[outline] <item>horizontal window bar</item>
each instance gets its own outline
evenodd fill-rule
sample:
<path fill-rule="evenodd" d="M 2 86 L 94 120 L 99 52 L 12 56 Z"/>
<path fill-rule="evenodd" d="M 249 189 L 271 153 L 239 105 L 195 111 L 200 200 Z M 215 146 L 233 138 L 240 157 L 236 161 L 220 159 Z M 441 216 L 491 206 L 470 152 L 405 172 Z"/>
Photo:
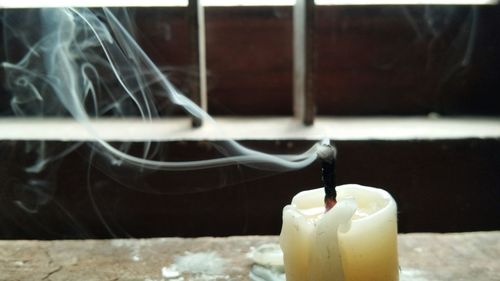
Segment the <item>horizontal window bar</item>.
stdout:
<path fill-rule="evenodd" d="M 140 0 L 127 0 L 123 1 L 115 0 L 86 0 L 82 1 L 74 0 L 29 0 L 23 1 L 5 0 L 0 3 L 0 8 L 21 8 L 54 7 L 183 7 L 187 6 L 188 0 Z M 488 5 L 497 4 L 499 0 L 315 0 L 316 5 L 429 5 Z M 268 0 L 202 0 L 202 5 L 207 6 L 291 6 L 295 4 L 295 0 L 276 0 L 272 1 Z"/>
<path fill-rule="evenodd" d="M 316 5 L 493 5 L 498 3 L 498 0 L 315 0 Z"/>
<path fill-rule="evenodd" d="M 102 119 L 91 121 L 92 126 L 100 138 L 109 141 L 138 141 L 223 140 L 229 139 L 240 140 L 319 140 L 325 138 L 337 140 L 419 140 L 481 138 L 491 138 L 500 139 L 500 117 L 477 117 L 443 118 L 413 117 L 345 117 L 318 117 L 313 126 L 304 126 L 299 120 L 285 117 L 253 118 L 227 117 L 216 119 L 216 125 L 205 121 L 201 128 L 191 129 L 191 119 L 187 118 L 157 119 L 147 122 L 137 119 Z M 95 138 L 79 123 L 70 119 L 39 119 L 1 118 L 0 123 L 0 140 L 47 140 L 70 141 L 91 141 Z"/>
<path fill-rule="evenodd" d="M 296 0 L 240 0 L 201 0 L 203 1 L 201 3 L 205 6 L 290 6 L 294 5 L 295 1 Z"/>
<path fill-rule="evenodd" d="M 0 8 L 20 8 L 43 7 L 122 7 L 186 7 L 188 4 L 188 0 L 143 0 L 139 1 L 135 0 L 127 0 L 123 1 L 115 0 L 85 0 L 81 1 L 75 0 L 29 0 L 23 1 L 5 0 L 0 3 Z M 204 6 L 292 6 L 295 2 L 295 0 L 277 0 L 273 1 L 259 0 L 201 0 L 201 4 Z"/>

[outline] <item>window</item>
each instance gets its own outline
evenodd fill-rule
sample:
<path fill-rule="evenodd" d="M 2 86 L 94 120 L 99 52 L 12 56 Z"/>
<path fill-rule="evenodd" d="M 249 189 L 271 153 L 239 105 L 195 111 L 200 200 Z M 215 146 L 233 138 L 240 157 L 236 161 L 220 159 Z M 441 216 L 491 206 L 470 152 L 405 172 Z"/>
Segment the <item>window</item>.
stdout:
<path fill-rule="evenodd" d="M 55 99 L 46 83 L 40 88 L 47 96 L 28 95 L 11 86 L 27 86 L 26 81 L 18 80 L 18 85 L 9 85 L 5 63 L 0 73 L 3 85 L 0 101 L 0 150 L 3 157 L 0 164 L 1 194 L 0 238 L 85 238 L 119 236 L 182 236 L 256 234 L 276 234 L 280 226 L 281 207 L 298 191 L 321 185 L 316 163 L 292 172 L 261 172 L 238 165 L 207 170 L 165 172 L 159 169 L 129 166 L 123 158 L 103 153 L 96 138 L 113 148 L 140 158 L 181 161 L 216 158 L 221 155 L 217 150 L 229 140 L 236 140 L 249 147 L 268 153 L 290 154 L 304 152 L 322 137 L 336 140 L 339 150 L 338 183 L 357 182 L 389 189 L 401 203 L 400 231 L 461 231 L 499 229 L 498 223 L 488 206 L 496 206 L 500 143 L 500 107 L 498 70 L 500 43 L 497 29 L 499 6 L 428 5 L 350 5 L 337 1 L 335 5 L 317 5 L 303 19 L 307 24 L 302 43 L 307 44 L 310 56 L 303 52 L 313 84 L 311 91 L 300 104 L 294 95 L 294 60 L 298 59 L 293 47 L 296 34 L 294 7 L 284 2 L 274 6 L 206 6 L 201 19 L 196 8 L 164 1 L 172 6 L 111 9 L 111 15 L 96 7 L 90 10 L 109 25 L 113 15 L 128 29 L 162 74 L 154 73 L 146 60 L 135 61 L 137 68 L 125 67 L 119 70 L 120 81 L 92 84 L 96 88 L 84 97 L 83 107 L 88 111 L 92 131 L 67 116 L 81 116 L 71 100 Z M 14 63 L 31 50 L 44 28 L 37 9 L 5 9 L 1 29 L 4 47 L 0 52 L 1 60 Z M 200 128 L 192 128 L 188 114 L 175 106 L 157 80 L 164 74 L 181 91 L 201 105 L 206 97 L 208 113 L 218 119 L 217 127 L 205 121 Z M 88 82 L 113 77 L 113 68 L 99 59 L 107 54 L 92 57 L 95 68 L 83 68 Z M 95 39 L 66 46 L 76 53 L 84 46 L 94 50 Z M 297 118 L 297 105 L 308 113 L 310 126 L 304 126 Z M 75 38 L 79 40 L 94 32 L 105 35 L 105 30 L 82 29 Z M 25 28 L 34 37 L 12 36 L 12 31 Z M 115 64 L 125 66 L 130 56 L 115 56 Z M 123 100 L 123 86 L 125 82 L 133 94 Z M 52 78 L 57 81 L 69 73 L 58 71 Z M 207 81 L 205 98 L 202 87 L 204 77 Z M 125 54 L 136 52 L 120 45 Z M 144 92 L 137 81 L 149 86 Z M 203 73 L 203 57 L 206 63 L 206 77 Z M 33 21 L 19 21 L 20 16 Z"/>

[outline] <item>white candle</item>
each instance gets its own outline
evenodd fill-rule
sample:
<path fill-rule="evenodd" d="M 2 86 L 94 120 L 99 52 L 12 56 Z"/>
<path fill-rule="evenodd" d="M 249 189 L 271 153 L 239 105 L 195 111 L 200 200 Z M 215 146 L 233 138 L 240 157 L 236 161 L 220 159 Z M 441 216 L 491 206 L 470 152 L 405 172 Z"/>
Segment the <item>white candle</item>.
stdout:
<path fill-rule="evenodd" d="M 284 254 L 285 270 L 287 281 L 398 281 L 397 234 L 396 203 L 389 193 L 380 189 L 351 184 L 336 187 L 337 193 L 337 204 L 329 211 L 324 213 L 324 188 L 300 192 L 292 199 L 292 203 L 283 209 L 283 224 L 280 239 L 280 244 Z"/>

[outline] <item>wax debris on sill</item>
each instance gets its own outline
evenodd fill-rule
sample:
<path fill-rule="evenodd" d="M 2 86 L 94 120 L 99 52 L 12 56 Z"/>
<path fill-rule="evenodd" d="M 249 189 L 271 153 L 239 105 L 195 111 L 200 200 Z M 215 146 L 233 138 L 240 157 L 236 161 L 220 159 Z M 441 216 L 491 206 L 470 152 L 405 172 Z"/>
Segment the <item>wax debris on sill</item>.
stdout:
<path fill-rule="evenodd" d="M 188 280 L 204 280 L 208 281 L 213 280 L 229 280 L 229 276 L 224 274 L 227 265 L 227 261 L 214 252 L 203 252 L 195 253 L 187 252 L 182 256 L 178 256 L 174 258 L 174 264 L 161 268 L 162 276 L 169 281 L 183 281 L 184 279 L 183 275 L 187 274 L 191 278 Z"/>
<path fill-rule="evenodd" d="M 181 273 L 180 272 L 176 270 L 175 266 L 172 266 L 168 267 L 163 267 L 161 271 L 162 272 L 162 276 L 167 279 L 171 279 L 180 277 Z"/>
<path fill-rule="evenodd" d="M 409 268 L 402 268 L 400 271 L 400 281 L 428 281 L 430 280 L 426 278 L 426 272 L 421 270 Z"/>
<path fill-rule="evenodd" d="M 249 274 L 250 279 L 253 281 L 285 281 L 283 254 L 281 249 L 279 245 L 275 243 L 271 244 L 264 244 L 256 248 L 251 247 L 247 257 L 253 261 L 254 263 Z"/>
<path fill-rule="evenodd" d="M 251 259 L 254 263 L 264 266 L 270 266 L 283 267 L 283 253 L 279 245 L 275 243 L 270 243 L 264 244 L 256 248 L 251 246 L 250 251 L 246 256 Z"/>

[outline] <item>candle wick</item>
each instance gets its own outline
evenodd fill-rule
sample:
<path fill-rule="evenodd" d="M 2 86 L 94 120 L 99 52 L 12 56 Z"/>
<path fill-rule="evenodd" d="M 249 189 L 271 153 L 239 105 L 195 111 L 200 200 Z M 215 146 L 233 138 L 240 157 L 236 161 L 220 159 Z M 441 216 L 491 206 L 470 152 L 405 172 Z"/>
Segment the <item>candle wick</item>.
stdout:
<path fill-rule="evenodd" d="M 321 159 L 321 177 L 324 185 L 325 193 L 324 204 L 325 202 L 325 212 L 329 211 L 336 203 L 336 192 L 335 188 L 336 184 L 335 177 L 335 168 L 337 151 L 334 145 L 330 144 L 330 140 L 323 140 L 318 148 L 317 154 L 319 159 Z"/>
<path fill-rule="evenodd" d="M 332 198 L 327 198 L 325 195 L 325 213 L 327 212 L 335 206 L 337 202 L 336 201 L 336 200 Z"/>

